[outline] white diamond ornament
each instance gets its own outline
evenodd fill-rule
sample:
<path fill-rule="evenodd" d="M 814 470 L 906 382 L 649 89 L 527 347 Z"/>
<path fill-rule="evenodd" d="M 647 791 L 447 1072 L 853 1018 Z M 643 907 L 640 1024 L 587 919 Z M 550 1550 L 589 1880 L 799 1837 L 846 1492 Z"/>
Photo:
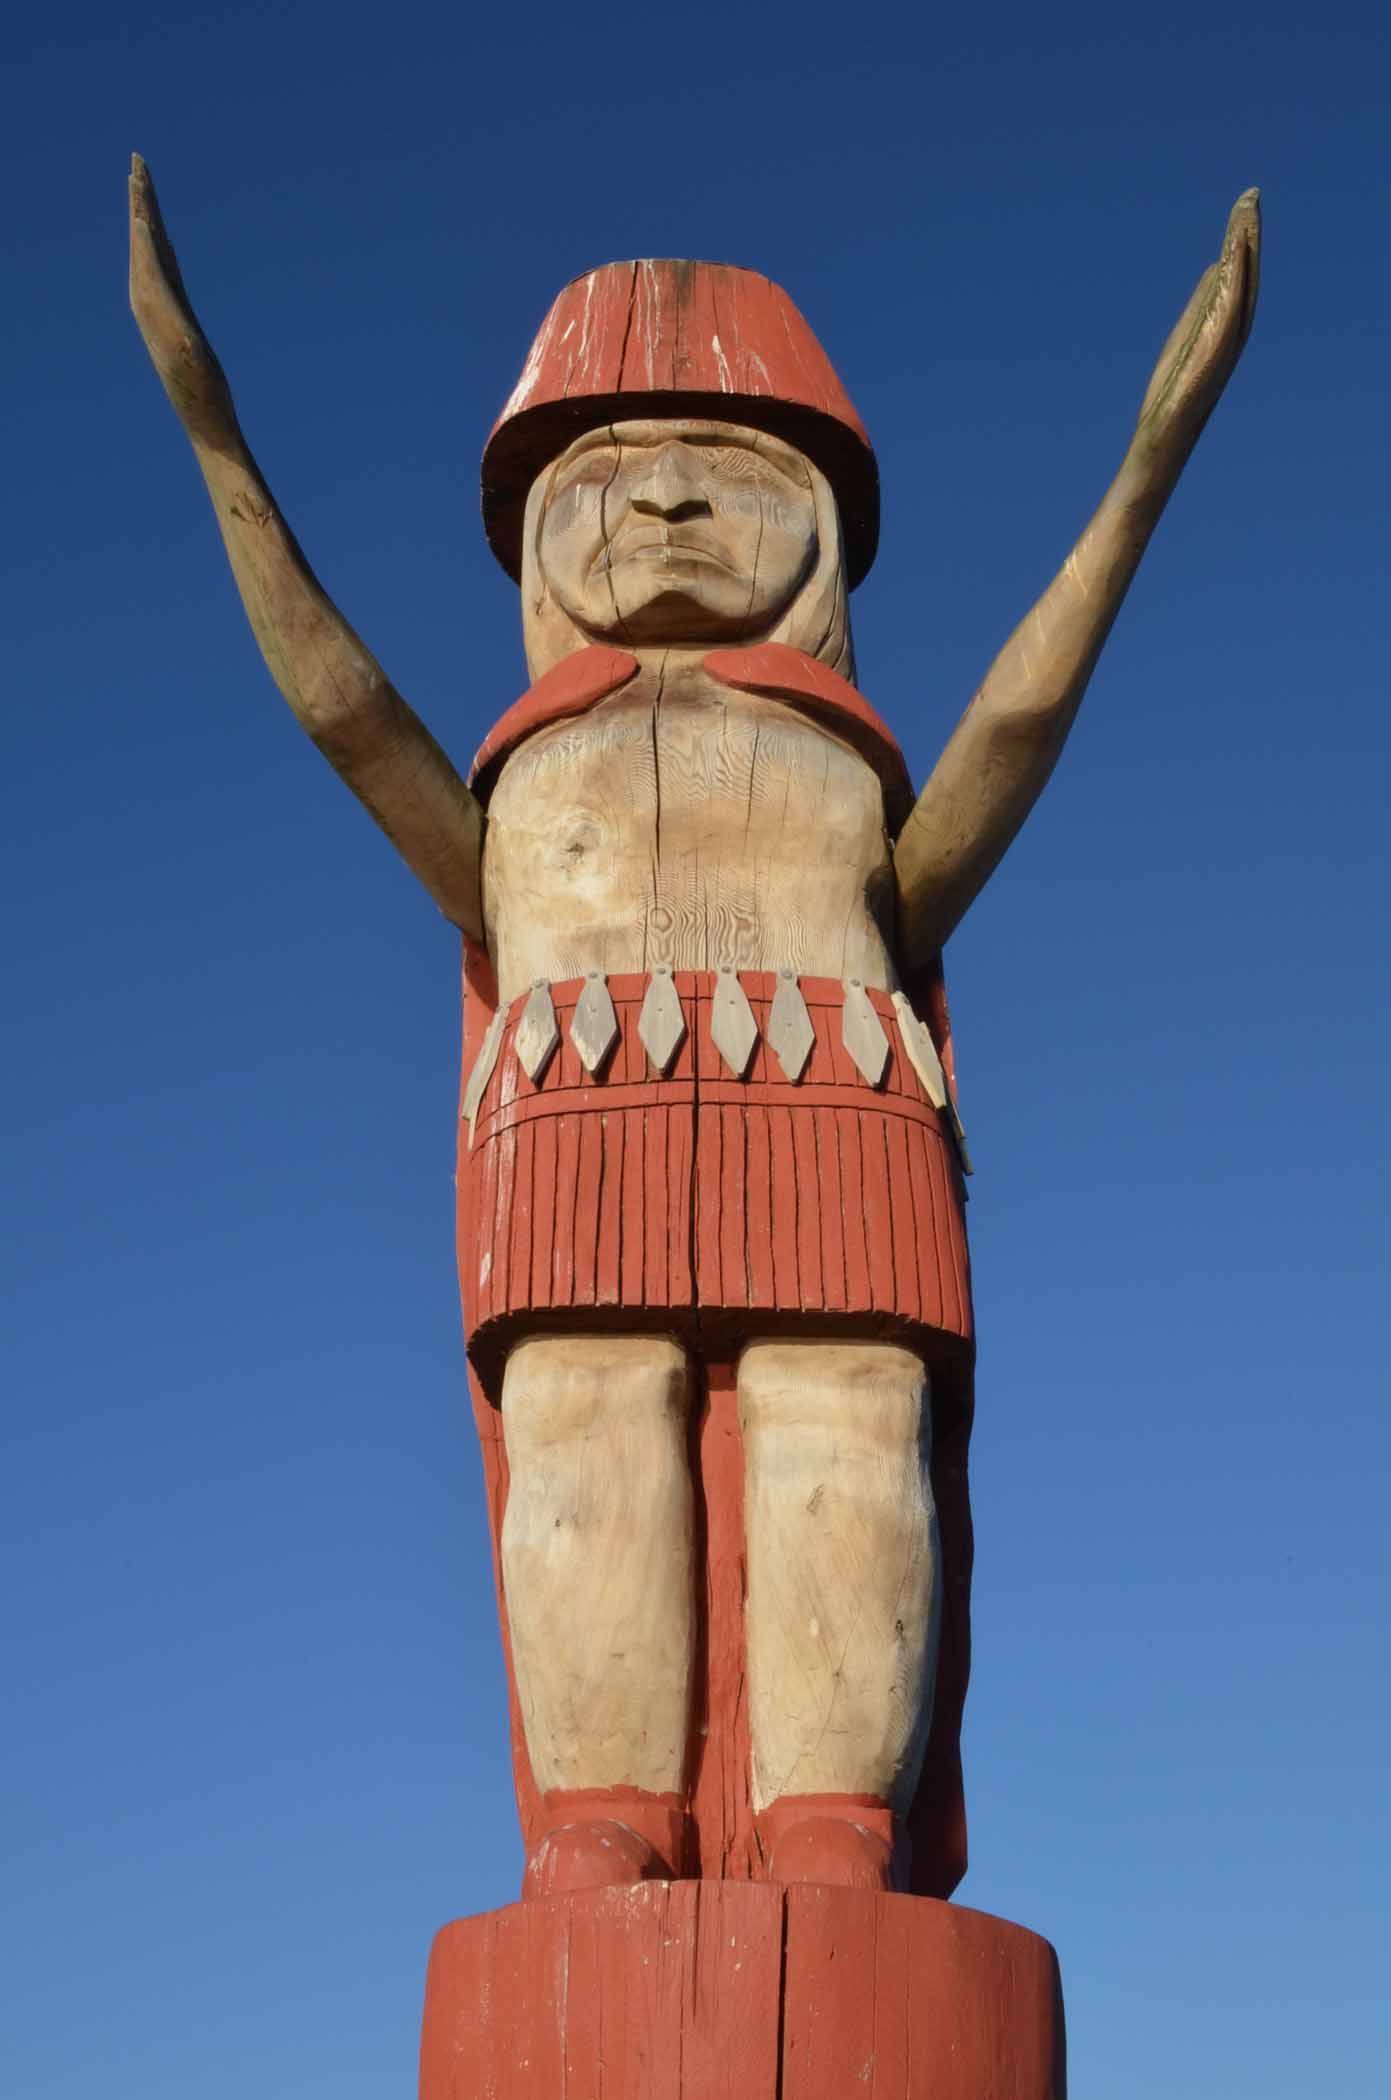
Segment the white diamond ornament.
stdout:
<path fill-rule="evenodd" d="M 815 1034 L 808 1010 L 794 973 L 786 971 L 779 973 L 768 1024 L 768 1042 L 787 1080 L 795 1084 L 800 1080 L 815 1043 Z"/>
<path fill-rule="evenodd" d="M 533 1084 L 538 1084 L 561 1039 L 549 986 L 543 979 L 533 984 L 516 1031 L 514 1045 L 518 1061 Z"/>
<path fill-rule="evenodd" d="M 934 1106 L 945 1113 L 964 1175 L 971 1176 L 974 1171 L 966 1141 L 966 1135 L 937 1050 L 927 1025 L 916 1016 L 904 994 L 896 991 L 893 998 L 900 1036 L 906 1055 Z"/>
<path fill-rule="evenodd" d="M 965 1129 L 955 1103 L 949 1093 L 947 1107 L 947 1111 L 963 1175 L 973 1177 L 974 1169 L 967 1143 Z"/>
<path fill-rule="evenodd" d="M 615 1009 L 602 974 L 595 972 L 588 975 L 571 1020 L 570 1039 L 586 1069 L 593 1075 L 597 1073 L 617 1041 L 619 1032 Z"/>
<path fill-rule="evenodd" d="M 639 1036 L 655 1069 L 665 1076 L 687 1033 L 684 1015 L 671 971 L 666 968 L 653 971 L 639 1016 Z"/>
<path fill-rule="evenodd" d="M 867 991 L 860 980 L 850 980 L 844 987 L 842 1038 L 845 1049 L 870 1085 L 876 1088 L 883 1079 L 890 1054 L 889 1041 Z"/>
<path fill-rule="evenodd" d="M 477 1112 L 496 1064 L 505 1028 L 507 1015 L 505 1007 L 500 1007 L 494 1014 L 485 1035 L 465 1088 L 461 1104 L 461 1113 L 468 1126 L 470 1149 L 473 1142 Z"/>
<path fill-rule="evenodd" d="M 949 1096 L 943 1068 L 929 1029 L 914 1013 L 905 994 L 898 990 L 892 997 L 900 1036 L 906 1056 L 934 1107 L 940 1110 L 946 1108 Z"/>
<path fill-rule="evenodd" d="M 721 969 L 718 974 L 712 1000 L 711 1038 L 716 1048 L 737 1079 L 745 1076 L 757 1041 L 758 1031 L 751 1007 L 735 972 Z"/>

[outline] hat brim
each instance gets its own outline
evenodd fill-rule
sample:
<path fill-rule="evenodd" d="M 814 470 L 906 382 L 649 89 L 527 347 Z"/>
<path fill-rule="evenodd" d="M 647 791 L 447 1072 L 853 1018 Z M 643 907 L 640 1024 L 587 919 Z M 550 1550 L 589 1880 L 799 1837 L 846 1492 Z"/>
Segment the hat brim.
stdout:
<path fill-rule="evenodd" d="M 764 431 L 796 447 L 823 472 L 835 496 L 845 543 L 848 588 L 852 589 L 867 575 L 877 548 L 879 525 L 879 482 L 875 458 L 867 444 L 839 420 L 803 404 L 754 395 L 657 390 L 587 395 L 545 402 L 505 419 L 489 438 L 482 464 L 482 516 L 489 543 L 508 575 L 520 581 L 526 501 L 535 478 L 584 433 L 610 423 L 662 418 L 721 421 Z"/>

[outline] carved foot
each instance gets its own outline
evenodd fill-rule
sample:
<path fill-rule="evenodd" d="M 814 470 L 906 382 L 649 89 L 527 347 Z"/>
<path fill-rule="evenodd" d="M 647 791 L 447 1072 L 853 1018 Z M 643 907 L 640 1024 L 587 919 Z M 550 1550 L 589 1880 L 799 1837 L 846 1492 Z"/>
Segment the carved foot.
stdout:
<path fill-rule="evenodd" d="M 546 1834 L 529 1857 L 524 1875 L 523 1893 L 526 1898 L 550 1896 L 594 1887 L 631 1885 L 650 1878 L 670 1878 L 670 1870 L 640 1835 L 615 1818 L 565 1825 Z"/>
<path fill-rule="evenodd" d="M 768 1880 L 784 1884 L 814 1884 L 886 1892 L 906 1885 L 905 1839 L 887 1805 L 874 1797 L 788 1796 L 774 1803 L 757 1818 Z"/>
<path fill-rule="evenodd" d="M 617 1788 L 548 1793 L 543 1799 L 549 1826 L 529 1855 L 523 1879 L 523 1897 L 529 1899 L 571 1893 L 588 1888 L 634 1885 L 644 1880 L 671 1880 L 679 1871 L 683 1846 L 684 1808 L 677 1797 L 648 1794 L 638 1789 Z"/>

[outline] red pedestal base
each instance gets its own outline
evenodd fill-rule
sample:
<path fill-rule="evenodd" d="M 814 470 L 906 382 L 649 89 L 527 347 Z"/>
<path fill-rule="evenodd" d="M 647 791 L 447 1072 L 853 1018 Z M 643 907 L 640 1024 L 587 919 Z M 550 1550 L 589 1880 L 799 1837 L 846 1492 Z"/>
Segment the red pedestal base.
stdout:
<path fill-rule="evenodd" d="M 948 1902 L 830 1887 L 688 1881 L 599 1890 L 524 1903 L 446 1926 L 434 1942 L 427 1988 L 421 2070 L 422 2100 L 730 2100 L 1065 2100 L 1063 2017 L 1056 1959 L 1049 1943 L 1017 1925 Z"/>

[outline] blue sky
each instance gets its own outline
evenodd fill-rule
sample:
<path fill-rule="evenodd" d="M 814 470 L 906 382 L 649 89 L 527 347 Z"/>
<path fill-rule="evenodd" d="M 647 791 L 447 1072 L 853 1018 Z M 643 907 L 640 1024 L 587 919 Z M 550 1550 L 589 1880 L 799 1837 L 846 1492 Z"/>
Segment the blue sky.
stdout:
<path fill-rule="evenodd" d="M 1054 783 L 948 957 L 976 1179 L 972 1214 L 980 1328 L 975 1675 L 965 1739 L 974 1864 L 960 1897 L 1046 1932 L 1064 1963 L 1074 2100 L 1382 2100 L 1387 2090 L 1387 846 L 1387 43 L 1380 9 L 1017 10 L 533 8 L 479 23 L 443 7 L 92 8 L 27 18 L 10 53 L 9 817 L 5 837 L 10 1220 L 5 1680 L 17 1697 L 1 1752 L 10 2000 L 0 2079 L 14 2100 L 410 2092 L 428 1937 L 446 1918 L 511 1900 L 521 1865 L 450 1245 L 458 964 L 451 934 L 287 716 L 246 635 L 199 482 L 124 309 L 124 185 L 130 149 L 150 159 L 198 308 L 231 374 L 250 440 L 326 584 L 457 759 L 524 684 L 515 600 L 477 526 L 477 454 L 551 295 L 580 269 L 629 254 L 699 255 L 757 266 L 786 284 L 826 343 L 881 452 L 883 552 L 854 606 L 861 682 L 923 775 L 993 653 L 1065 554 L 1118 460 L 1153 358 L 1245 185 L 1263 185 L 1268 249 L 1256 334 L 1156 538 Z"/>

